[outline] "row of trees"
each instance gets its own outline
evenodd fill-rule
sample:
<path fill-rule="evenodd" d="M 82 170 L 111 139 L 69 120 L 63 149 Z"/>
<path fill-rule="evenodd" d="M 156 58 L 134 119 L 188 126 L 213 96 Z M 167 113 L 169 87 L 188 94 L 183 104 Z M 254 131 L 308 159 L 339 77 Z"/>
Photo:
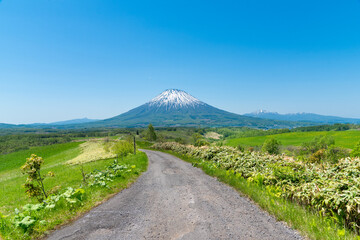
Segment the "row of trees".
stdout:
<path fill-rule="evenodd" d="M 43 146 L 62 143 L 66 143 L 71 141 L 77 138 L 100 137 L 107 137 L 114 136 L 120 134 L 125 134 L 130 133 L 139 135 L 139 130 L 129 129 L 93 129 L 91 130 L 48 130 L 49 132 L 42 130 L 33 130 L 29 133 L 27 132 L 23 132 L 16 134 L 1 135 L 1 129 L 0 132 L 0 154 L 7 154 L 9 153 L 28 149 L 32 147 Z M 150 124 L 146 133 L 146 137 L 148 140 L 155 141 L 157 138 L 154 127 Z"/>
<path fill-rule="evenodd" d="M 25 150 L 31 148 L 29 147 L 42 146 L 69 142 L 72 140 L 69 136 L 62 134 L 25 134 L 21 135 L 12 135 L 0 136 L 0 154 L 5 154 L 21 150 Z"/>

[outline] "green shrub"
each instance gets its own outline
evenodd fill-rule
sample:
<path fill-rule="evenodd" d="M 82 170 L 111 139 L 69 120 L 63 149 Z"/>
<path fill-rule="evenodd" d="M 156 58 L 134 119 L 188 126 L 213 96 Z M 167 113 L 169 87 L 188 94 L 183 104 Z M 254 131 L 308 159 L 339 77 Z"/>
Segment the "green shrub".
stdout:
<path fill-rule="evenodd" d="M 347 149 L 340 147 L 336 147 L 333 145 L 330 145 L 326 151 L 326 156 L 325 160 L 329 162 L 334 163 L 339 162 L 337 161 L 343 158 L 349 157 L 349 153 Z"/>
<path fill-rule="evenodd" d="M 130 142 L 126 141 L 118 141 L 117 143 L 116 141 L 112 147 L 112 151 L 119 156 L 125 156 L 130 153 L 133 153 L 134 151 L 134 147 Z"/>
<path fill-rule="evenodd" d="M 177 137 L 176 139 L 175 137 L 175 142 L 182 144 L 185 144 L 185 140 L 183 138 L 179 137 Z"/>
<path fill-rule="evenodd" d="M 242 146 L 240 145 L 239 145 L 238 144 L 237 149 L 242 152 L 246 149 Z"/>
<path fill-rule="evenodd" d="M 360 142 L 358 142 L 354 149 L 351 151 L 350 156 L 353 157 L 360 157 Z"/>
<path fill-rule="evenodd" d="M 280 145 L 281 145 L 279 141 L 273 138 L 268 138 L 270 139 L 266 139 L 262 147 L 262 151 L 271 154 L 279 154 L 280 150 Z"/>
<path fill-rule="evenodd" d="M 151 141 L 156 141 L 157 137 L 157 136 L 155 132 L 155 130 L 152 124 L 149 124 L 148 129 L 146 133 L 146 138 Z"/>
<path fill-rule="evenodd" d="M 324 149 L 320 149 L 314 153 L 310 155 L 309 160 L 310 162 L 315 163 L 319 163 L 324 159 L 326 155 L 325 154 L 326 150 Z"/>
<path fill-rule="evenodd" d="M 331 136 L 324 136 L 320 137 L 316 137 L 312 140 L 309 142 L 303 143 L 302 145 L 303 149 L 302 153 L 305 154 L 311 154 L 316 152 L 320 150 L 321 149 L 326 149 L 330 146 L 334 145 L 335 143 L 335 141 L 333 137 Z"/>
<path fill-rule="evenodd" d="M 44 180 L 46 176 L 53 176 L 55 175 L 51 172 L 50 172 L 46 175 L 41 175 L 41 166 L 43 163 L 43 159 L 34 154 L 32 154 L 29 159 L 27 157 L 26 162 L 21 168 L 21 172 L 22 170 L 23 174 L 27 174 L 28 176 L 24 185 L 25 190 L 26 188 L 26 193 L 31 197 L 37 198 L 39 202 L 43 202 L 43 199 L 47 198 L 47 193 L 46 193 L 43 181 Z"/>
<path fill-rule="evenodd" d="M 335 163 L 339 160 L 343 158 L 348 157 L 349 155 L 348 151 L 346 149 L 339 147 L 335 147 L 333 144 L 326 149 L 321 149 L 310 155 L 309 160 L 309 162 L 316 163 L 325 162 Z"/>
<path fill-rule="evenodd" d="M 202 146 L 206 146 L 210 144 L 209 142 L 208 142 L 204 139 L 199 139 L 195 142 L 194 146 L 198 146 L 198 147 Z"/>

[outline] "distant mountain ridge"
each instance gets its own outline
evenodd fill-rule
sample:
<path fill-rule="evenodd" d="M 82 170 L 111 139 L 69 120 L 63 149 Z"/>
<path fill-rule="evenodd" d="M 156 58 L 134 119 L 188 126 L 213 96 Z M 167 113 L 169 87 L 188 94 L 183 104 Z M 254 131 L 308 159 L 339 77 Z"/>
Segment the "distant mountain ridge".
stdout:
<path fill-rule="evenodd" d="M 45 124 L 24 124 L 18 125 L 0 124 L 0 128 L 43 128 L 66 129 L 101 128 L 124 128 L 147 127 L 150 122 L 157 127 L 174 127 L 178 126 L 191 127 L 215 127 L 242 126 L 267 129 L 272 128 L 291 128 L 303 126 L 307 126 L 320 125 L 312 121 L 307 121 L 306 119 L 296 120 L 290 120 L 291 118 L 280 119 L 279 114 L 273 113 L 268 119 L 266 114 L 246 115 L 241 115 L 225 111 L 203 102 L 182 90 L 176 89 L 168 89 L 146 103 L 129 111 L 111 118 L 100 120 L 96 120 L 84 118 Z"/>
<path fill-rule="evenodd" d="M 148 102 L 136 108 L 112 118 L 81 125 L 85 127 L 146 127 L 150 122 L 155 126 L 193 126 L 210 127 L 233 126 L 242 126 L 266 128 L 272 128 L 291 127 L 311 125 L 311 123 L 298 123 L 274 120 L 263 119 L 239 115 L 240 114 L 231 113 L 211 106 L 201 101 L 182 90 L 176 89 L 168 89 L 163 92 Z"/>
<path fill-rule="evenodd" d="M 93 119 L 83 118 L 79 118 L 81 119 L 76 119 L 61 121 L 50 123 L 48 124 L 51 125 L 63 125 L 74 124 L 87 123 L 92 122 L 99 121 L 99 119 Z"/>
<path fill-rule="evenodd" d="M 41 128 L 58 126 L 62 126 L 69 125 L 87 123 L 98 121 L 97 119 L 79 118 L 81 119 L 74 119 L 62 121 L 60 121 L 49 123 L 42 123 L 22 124 L 10 124 L 0 123 L 0 129 L 11 128 L 28 128 L 26 127 L 34 128 L 38 127 Z"/>
<path fill-rule="evenodd" d="M 265 110 L 262 110 L 251 113 L 244 114 L 244 116 L 254 117 L 259 118 L 265 119 L 280 120 L 284 121 L 311 122 L 326 124 L 347 123 L 354 124 L 360 124 L 360 119 L 350 118 L 346 118 L 334 116 L 328 116 L 311 113 L 298 113 L 280 114 L 276 112 L 269 112 Z"/>

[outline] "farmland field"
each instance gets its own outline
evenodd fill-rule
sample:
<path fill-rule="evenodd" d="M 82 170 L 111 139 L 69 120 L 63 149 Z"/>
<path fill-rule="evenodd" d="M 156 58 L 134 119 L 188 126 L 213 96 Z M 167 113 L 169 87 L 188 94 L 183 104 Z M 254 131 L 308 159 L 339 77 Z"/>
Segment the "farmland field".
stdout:
<path fill-rule="evenodd" d="M 274 138 L 280 141 L 282 145 L 287 146 L 291 145 L 296 146 L 300 146 L 302 143 L 311 141 L 314 137 L 328 136 L 332 136 L 335 140 L 335 146 L 338 146 L 351 149 L 356 145 L 356 143 L 360 141 L 360 131 L 356 130 L 351 130 L 347 131 L 335 131 L 313 132 L 294 132 L 278 134 L 262 136 L 250 137 L 237 138 L 231 139 L 226 140 L 226 145 L 233 146 L 243 145 L 244 146 L 261 146 L 267 138 Z"/>
<path fill-rule="evenodd" d="M 100 160 L 112 158 L 116 157 L 116 154 L 113 153 L 109 151 L 105 151 L 104 147 L 102 146 L 104 145 L 103 141 L 87 141 L 79 145 L 80 149 L 81 147 L 81 152 L 78 156 L 66 162 L 69 164 L 74 164 L 90 162 Z"/>

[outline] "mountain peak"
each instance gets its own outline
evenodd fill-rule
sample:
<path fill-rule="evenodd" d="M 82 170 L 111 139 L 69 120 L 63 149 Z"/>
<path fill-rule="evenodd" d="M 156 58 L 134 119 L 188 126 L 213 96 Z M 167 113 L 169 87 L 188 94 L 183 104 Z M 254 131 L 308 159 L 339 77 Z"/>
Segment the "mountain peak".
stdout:
<path fill-rule="evenodd" d="M 262 109 L 261 109 L 259 110 L 258 110 L 252 113 L 254 114 L 258 114 L 271 113 L 266 110 Z"/>
<path fill-rule="evenodd" d="M 191 107 L 193 108 L 199 105 L 204 105 L 204 103 L 182 90 L 176 89 L 168 89 L 163 92 L 151 100 L 149 103 L 150 106 L 160 107 L 164 107 L 168 109 L 186 108 Z"/>

